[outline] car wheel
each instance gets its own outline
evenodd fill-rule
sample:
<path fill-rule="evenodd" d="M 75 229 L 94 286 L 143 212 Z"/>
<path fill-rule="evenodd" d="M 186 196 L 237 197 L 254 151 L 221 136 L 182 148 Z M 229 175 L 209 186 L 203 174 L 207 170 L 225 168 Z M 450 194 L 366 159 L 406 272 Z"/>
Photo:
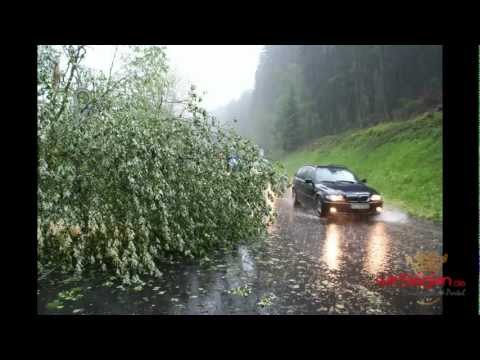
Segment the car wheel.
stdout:
<path fill-rule="evenodd" d="M 324 218 L 326 217 L 326 213 L 323 210 L 323 205 L 320 197 L 318 195 L 315 202 L 315 210 L 320 218 Z"/>
<path fill-rule="evenodd" d="M 299 207 L 300 205 L 300 203 L 298 201 L 296 191 L 293 187 L 292 189 L 293 205 L 295 207 Z"/>

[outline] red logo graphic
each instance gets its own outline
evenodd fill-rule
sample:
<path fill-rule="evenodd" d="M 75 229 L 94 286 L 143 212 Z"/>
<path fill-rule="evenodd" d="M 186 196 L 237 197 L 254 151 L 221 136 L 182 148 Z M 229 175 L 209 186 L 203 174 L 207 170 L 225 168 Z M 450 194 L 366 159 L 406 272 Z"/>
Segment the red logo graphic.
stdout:
<path fill-rule="evenodd" d="M 436 286 L 440 286 L 442 287 L 446 285 L 450 287 L 462 288 L 465 287 L 465 281 L 461 279 L 453 279 L 449 276 L 429 275 L 425 275 L 421 273 L 414 275 L 402 273 L 398 275 L 393 275 L 386 277 L 380 277 L 375 280 L 376 285 L 384 287 L 387 286 L 412 287 L 423 287 L 427 289 L 430 289 Z"/>

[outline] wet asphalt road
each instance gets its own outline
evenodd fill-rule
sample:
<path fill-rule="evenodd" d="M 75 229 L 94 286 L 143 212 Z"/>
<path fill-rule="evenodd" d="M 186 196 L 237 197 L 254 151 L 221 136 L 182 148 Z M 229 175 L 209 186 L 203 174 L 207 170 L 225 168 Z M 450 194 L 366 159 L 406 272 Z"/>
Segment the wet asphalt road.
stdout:
<path fill-rule="evenodd" d="M 416 302 L 429 294 L 425 290 L 409 287 L 380 287 L 374 282 L 377 277 L 414 272 L 407 264 L 405 255 L 414 256 L 418 250 L 442 252 L 442 225 L 413 219 L 400 212 L 387 207 L 384 213 L 369 221 L 345 218 L 334 221 L 321 220 L 310 210 L 293 208 L 290 193 L 283 198 L 276 200 L 275 206 L 278 216 L 276 223 L 269 228 L 269 235 L 265 242 L 257 245 L 242 245 L 234 252 L 213 257 L 209 262 L 187 264 L 174 261 L 164 264 L 162 278 L 149 280 L 140 291 L 124 291 L 115 284 L 103 285 L 89 281 L 63 284 L 51 280 L 39 282 L 38 313 L 70 314 L 74 313 L 85 314 L 299 314 L 442 314 L 441 299 L 433 305 L 421 305 Z M 59 291 L 80 287 L 83 295 L 75 301 L 65 301 L 61 309 L 47 309 L 47 303 L 55 299 Z"/>

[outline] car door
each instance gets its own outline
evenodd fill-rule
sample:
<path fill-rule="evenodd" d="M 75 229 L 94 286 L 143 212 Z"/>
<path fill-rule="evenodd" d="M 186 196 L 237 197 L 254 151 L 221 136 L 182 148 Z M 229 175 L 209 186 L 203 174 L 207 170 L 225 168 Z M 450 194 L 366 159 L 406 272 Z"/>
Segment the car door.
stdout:
<path fill-rule="evenodd" d="M 306 170 L 305 166 L 299 169 L 299 170 L 295 176 L 294 183 L 295 190 L 297 198 L 297 200 L 301 203 L 305 202 L 304 201 L 303 190 L 304 192 L 304 177 Z"/>
<path fill-rule="evenodd" d="M 304 178 L 304 197 L 305 201 L 308 205 L 313 206 L 315 201 L 315 189 L 314 182 L 315 168 L 311 167 L 308 167 Z M 307 180 L 311 180 L 311 182 L 309 183 L 305 182 Z"/>

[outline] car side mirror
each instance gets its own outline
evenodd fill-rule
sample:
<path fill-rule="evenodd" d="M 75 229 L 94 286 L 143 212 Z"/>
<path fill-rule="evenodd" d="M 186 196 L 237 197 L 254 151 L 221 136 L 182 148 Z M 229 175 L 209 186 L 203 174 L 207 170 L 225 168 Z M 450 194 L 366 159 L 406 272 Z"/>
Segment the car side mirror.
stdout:
<path fill-rule="evenodd" d="M 362 179 L 361 182 L 366 183 L 367 183 L 367 179 Z"/>

